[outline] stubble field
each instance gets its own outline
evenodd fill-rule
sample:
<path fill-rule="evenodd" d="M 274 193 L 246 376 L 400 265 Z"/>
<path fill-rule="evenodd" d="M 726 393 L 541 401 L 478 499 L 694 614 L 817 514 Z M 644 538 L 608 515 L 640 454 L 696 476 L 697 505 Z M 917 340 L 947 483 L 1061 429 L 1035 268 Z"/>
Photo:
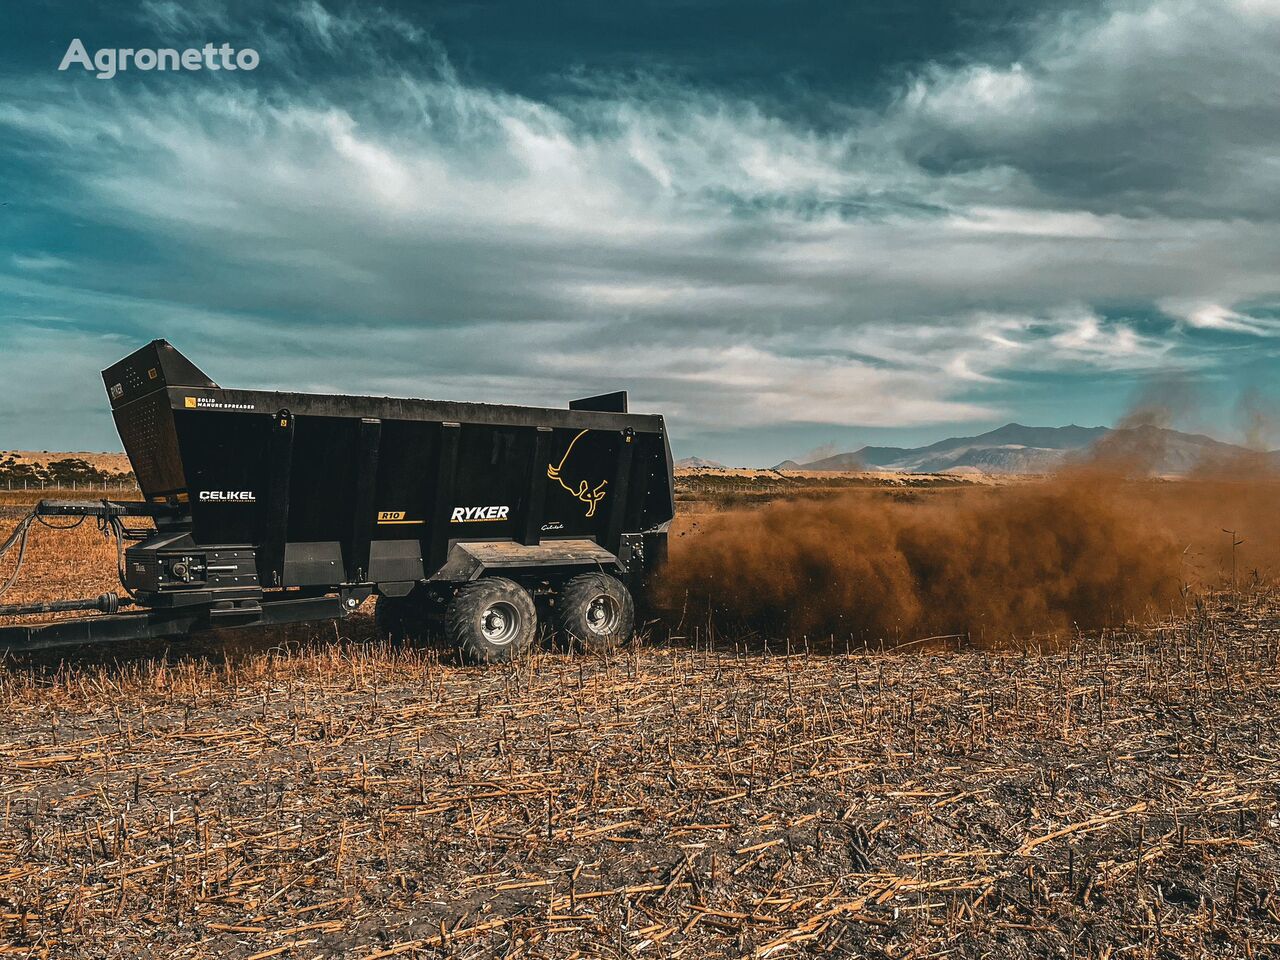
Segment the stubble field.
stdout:
<path fill-rule="evenodd" d="M 1208 538 L 1199 582 L 1145 624 L 1030 635 L 1005 643 L 952 630 L 943 638 L 782 635 L 693 615 L 691 603 L 651 625 L 646 641 L 609 659 L 542 653 L 510 668 L 461 668 L 435 649 L 391 650 L 378 642 L 367 612 L 335 626 L 90 654 L 66 666 L 49 659 L 11 660 L 0 679 L 0 948 L 31 956 L 435 957 L 1046 956 L 1269 956 L 1280 939 L 1277 836 L 1280 607 L 1263 575 L 1230 584 Z M 26 573 L 10 599 L 97 593 L 114 583 L 114 552 L 88 524 L 63 534 L 36 527 Z M 721 546 L 738 512 L 697 497 L 685 502 L 676 552 Z M 922 503 L 873 489 L 904 511 L 929 507 Z M 678 583 L 687 598 L 706 584 L 686 578 Z"/>

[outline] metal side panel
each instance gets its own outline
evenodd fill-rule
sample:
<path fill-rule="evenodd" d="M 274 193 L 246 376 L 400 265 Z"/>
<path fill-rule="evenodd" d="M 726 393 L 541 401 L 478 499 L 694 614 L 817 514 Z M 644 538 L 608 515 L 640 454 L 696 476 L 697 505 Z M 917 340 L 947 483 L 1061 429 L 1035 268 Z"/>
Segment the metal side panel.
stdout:
<path fill-rule="evenodd" d="M 287 543 L 285 548 L 283 581 L 285 586 L 332 586 L 343 582 L 345 575 L 341 543 L 335 541 Z"/>
<path fill-rule="evenodd" d="M 299 417 L 375 418 L 385 421 L 394 420 L 448 422 L 476 425 L 528 427 L 547 426 L 557 429 L 623 430 L 630 427 L 638 433 L 661 434 L 665 428 L 661 415 L 595 411 L 417 399 L 243 390 L 227 388 L 184 387 L 169 387 L 167 396 L 175 410 L 192 409 L 243 414 L 272 414 L 284 408 Z"/>
<path fill-rule="evenodd" d="M 619 565 L 617 556 L 591 540 L 545 540 L 536 545 L 526 545 L 510 541 L 484 541 L 460 542 L 452 545 L 445 563 L 430 579 L 434 581 L 453 582 L 466 582 L 477 578 L 488 570 L 523 569 L 546 567 L 590 567 L 617 569 Z"/>
<path fill-rule="evenodd" d="M 217 384 L 165 340 L 155 340 L 103 371 L 102 375 L 113 409 L 127 404 L 138 398 L 167 387 L 183 386 L 217 389 Z"/>
<path fill-rule="evenodd" d="M 383 540 L 371 542 L 370 548 L 368 580 L 375 583 L 417 581 L 421 580 L 425 577 L 421 540 Z"/>
<path fill-rule="evenodd" d="M 569 403 L 570 410 L 581 410 L 617 413 L 628 413 L 628 393 L 624 390 L 574 400 Z"/>

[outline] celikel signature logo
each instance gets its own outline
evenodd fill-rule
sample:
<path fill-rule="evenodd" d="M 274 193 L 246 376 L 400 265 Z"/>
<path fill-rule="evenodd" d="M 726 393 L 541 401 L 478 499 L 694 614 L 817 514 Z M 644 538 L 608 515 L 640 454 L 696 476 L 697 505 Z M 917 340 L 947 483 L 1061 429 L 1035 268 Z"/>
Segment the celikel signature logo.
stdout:
<path fill-rule="evenodd" d="M 548 465 L 547 474 L 549 478 L 557 481 L 563 489 L 587 505 L 586 517 L 593 517 L 600 502 L 606 495 L 607 480 L 602 481 L 592 488 L 587 480 L 579 480 L 576 487 L 567 483 L 562 474 L 576 443 L 589 431 L 584 429 L 576 435 L 567 448 L 558 465 Z"/>
<path fill-rule="evenodd" d="M 256 502 L 256 495 L 251 491 L 207 491 L 199 491 L 198 499 L 202 502 L 231 502 L 235 503 Z"/>

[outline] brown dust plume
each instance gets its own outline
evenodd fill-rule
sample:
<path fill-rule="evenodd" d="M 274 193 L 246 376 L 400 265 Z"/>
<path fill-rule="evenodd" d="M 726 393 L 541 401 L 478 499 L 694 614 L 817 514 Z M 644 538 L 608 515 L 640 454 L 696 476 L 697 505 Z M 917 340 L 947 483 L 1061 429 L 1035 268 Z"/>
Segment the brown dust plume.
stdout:
<path fill-rule="evenodd" d="M 1241 585 L 1271 576 L 1280 566 L 1277 484 L 1272 476 L 1210 476 L 1182 481 L 1137 480 L 1095 465 L 1077 468 L 1047 480 L 936 492 L 907 503 L 882 491 L 855 493 L 824 499 L 778 501 L 758 509 L 736 510 L 712 516 L 699 530 L 673 539 L 670 563 L 657 592 L 671 622 L 713 623 L 723 632 L 756 631 L 764 636 L 894 643 L 932 636 L 958 634 L 992 645 L 1034 633 L 1096 628 L 1165 614 L 1184 606 L 1187 593 L 1226 582 L 1231 565 L 1232 539 L 1222 528 L 1237 529 L 1236 575 Z"/>

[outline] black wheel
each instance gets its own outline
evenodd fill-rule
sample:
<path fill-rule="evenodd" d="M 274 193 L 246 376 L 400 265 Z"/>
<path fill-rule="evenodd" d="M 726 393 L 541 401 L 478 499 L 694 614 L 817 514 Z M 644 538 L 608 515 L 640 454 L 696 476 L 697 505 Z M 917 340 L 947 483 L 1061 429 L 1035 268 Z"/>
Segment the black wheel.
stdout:
<path fill-rule="evenodd" d="M 445 630 L 450 640 L 466 661 L 474 663 L 508 662 L 516 658 L 530 646 L 536 636 L 537 616 L 533 598 L 524 588 L 509 579 L 496 577 L 485 577 L 465 584 L 458 589 L 445 613 Z"/>
<path fill-rule="evenodd" d="M 561 590 L 556 603 L 556 624 L 564 642 L 592 652 L 610 651 L 627 642 L 633 637 L 635 623 L 635 611 L 633 598 L 624 584 L 615 577 L 601 573 L 590 573 L 573 577 Z"/>

